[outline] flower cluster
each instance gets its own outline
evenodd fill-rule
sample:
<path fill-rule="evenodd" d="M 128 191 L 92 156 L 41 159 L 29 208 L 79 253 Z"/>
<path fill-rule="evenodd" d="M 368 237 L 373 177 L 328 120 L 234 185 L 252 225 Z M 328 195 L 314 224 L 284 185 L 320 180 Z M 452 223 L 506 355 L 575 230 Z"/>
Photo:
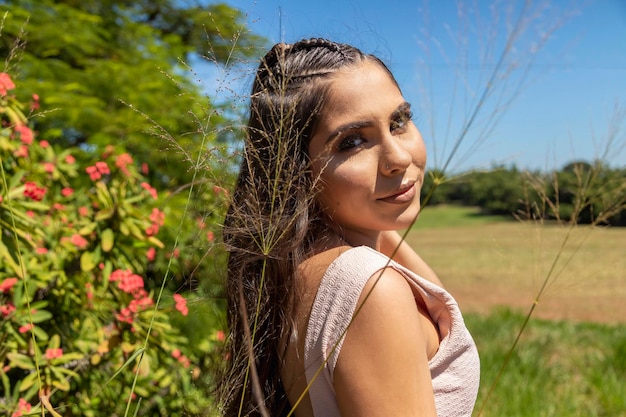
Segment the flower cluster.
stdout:
<path fill-rule="evenodd" d="M 164 224 L 165 218 L 165 214 L 157 208 L 153 208 L 152 212 L 149 218 L 152 223 L 145 231 L 147 236 L 155 236 L 158 232 L 160 227 Z"/>
<path fill-rule="evenodd" d="M 8 91 L 14 89 L 15 85 L 10 77 L 8 73 L 1 72 L 0 75 L 0 96 L 3 97 L 7 95 Z"/>
<path fill-rule="evenodd" d="M 187 316 L 189 311 L 187 305 L 187 301 L 182 295 L 178 294 L 174 294 L 175 307 L 183 316 Z"/>
<path fill-rule="evenodd" d="M 21 398 L 20 398 L 18 402 L 18 406 L 16 411 L 11 414 L 11 417 L 22 417 L 22 416 L 30 414 L 31 408 L 32 408 L 31 404 L 26 401 L 25 399 Z"/>
<path fill-rule="evenodd" d="M 127 153 L 123 153 L 118 156 L 115 161 L 115 165 L 126 175 L 129 177 L 130 173 L 127 167 L 128 165 L 133 163 L 133 158 Z"/>
<path fill-rule="evenodd" d="M 116 316 L 118 321 L 132 324 L 134 320 L 135 315 L 140 312 L 145 310 L 153 305 L 154 303 L 147 292 L 144 288 L 144 282 L 142 277 L 129 270 L 119 270 L 119 269 L 112 272 L 109 281 L 118 283 L 118 288 L 124 292 L 130 294 L 133 298 L 127 307 L 122 308 Z"/>
<path fill-rule="evenodd" d="M 182 353 L 179 349 L 175 349 L 172 353 L 172 357 L 173 357 L 178 360 L 178 362 L 182 364 L 184 368 L 188 368 L 190 365 L 190 360 L 184 355 Z"/>
<path fill-rule="evenodd" d="M 45 195 L 46 191 L 46 188 L 40 187 L 34 182 L 26 182 L 24 186 L 24 196 L 30 198 L 35 201 L 41 201 Z"/>
<path fill-rule="evenodd" d="M 46 348 L 45 356 L 47 360 L 50 360 L 59 358 L 63 356 L 63 349 L 61 348 L 48 348 L 47 350 Z"/>
<path fill-rule="evenodd" d="M 96 181 L 100 179 L 104 175 L 110 174 L 110 170 L 106 162 L 99 161 L 94 164 L 96 165 L 86 167 L 85 172 L 90 175 L 91 180 Z"/>

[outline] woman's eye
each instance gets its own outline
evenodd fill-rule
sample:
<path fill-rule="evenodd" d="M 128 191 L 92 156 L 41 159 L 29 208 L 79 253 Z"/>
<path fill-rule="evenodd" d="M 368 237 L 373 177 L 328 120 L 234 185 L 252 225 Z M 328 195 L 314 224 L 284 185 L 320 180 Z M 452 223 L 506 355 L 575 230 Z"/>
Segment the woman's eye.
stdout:
<path fill-rule="evenodd" d="M 346 151 L 354 148 L 358 146 L 364 142 L 364 139 L 360 135 L 356 134 L 351 135 L 346 137 L 340 140 L 336 148 L 340 151 Z"/>
<path fill-rule="evenodd" d="M 409 112 L 406 112 L 396 119 L 392 120 L 390 124 L 390 130 L 391 132 L 404 131 L 409 123 L 411 122 L 412 118 L 413 117 L 412 112 L 408 111 Z"/>

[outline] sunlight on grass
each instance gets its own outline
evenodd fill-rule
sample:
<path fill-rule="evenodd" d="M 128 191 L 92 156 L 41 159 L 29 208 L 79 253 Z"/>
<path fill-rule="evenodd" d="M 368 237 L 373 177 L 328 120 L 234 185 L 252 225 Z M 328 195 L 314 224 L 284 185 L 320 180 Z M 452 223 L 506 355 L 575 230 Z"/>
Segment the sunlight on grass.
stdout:
<path fill-rule="evenodd" d="M 505 221 L 508 218 L 501 216 L 495 216 L 485 215 L 481 213 L 480 208 L 476 207 L 472 207 L 445 205 L 439 206 L 425 206 L 421 212 L 418 219 L 412 229 L 415 230 L 462 226 L 473 226 Z"/>

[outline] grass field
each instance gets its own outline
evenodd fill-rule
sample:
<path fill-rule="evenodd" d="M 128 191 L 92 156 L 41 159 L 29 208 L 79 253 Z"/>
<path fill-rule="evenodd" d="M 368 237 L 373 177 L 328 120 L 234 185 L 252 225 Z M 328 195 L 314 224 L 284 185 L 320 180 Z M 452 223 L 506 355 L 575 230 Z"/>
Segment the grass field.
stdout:
<path fill-rule="evenodd" d="M 492 385 L 535 297 L 552 264 L 556 265 L 549 287 L 540 300 L 534 314 L 506 368 L 484 407 L 481 417 L 531 417 L 546 416 L 591 417 L 599 416 L 626 417 L 626 262 L 624 256 L 626 229 L 604 229 L 581 227 L 569 230 L 555 225 L 540 226 L 490 217 L 479 217 L 474 209 L 454 207 L 426 207 L 407 239 L 438 273 L 447 289 L 457 298 L 480 351 L 481 361 L 481 387 L 474 417 L 478 416 L 488 391 Z"/>
<path fill-rule="evenodd" d="M 415 227 L 407 236 L 407 240 L 436 271 L 446 286 L 455 297 L 464 311 L 486 313 L 500 304 L 525 311 L 532 305 L 538 291 L 554 263 L 556 267 L 551 275 L 550 283 L 536 310 L 538 317 L 550 319 L 564 319 L 610 323 L 626 322 L 626 228 L 593 228 L 582 226 L 572 229 L 555 225 L 540 225 L 503 220 L 496 217 L 480 218 L 473 209 L 456 207 L 425 207 Z"/>
<path fill-rule="evenodd" d="M 492 393 L 485 403 L 486 394 L 492 386 L 523 320 L 523 316 L 505 309 L 498 309 L 487 316 L 474 313 L 466 315 L 466 322 L 477 344 L 481 359 L 481 387 L 473 417 L 506 417 L 626 417 L 626 325 L 537 320 L 532 320 L 522 336 L 519 344 Z"/>

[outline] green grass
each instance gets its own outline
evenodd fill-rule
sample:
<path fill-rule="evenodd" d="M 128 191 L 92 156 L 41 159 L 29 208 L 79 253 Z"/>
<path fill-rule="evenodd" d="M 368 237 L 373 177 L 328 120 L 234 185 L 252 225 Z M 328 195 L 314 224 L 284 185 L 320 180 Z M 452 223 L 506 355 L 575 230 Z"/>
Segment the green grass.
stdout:
<path fill-rule="evenodd" d="M 481 417 L 546 417 L 551 416 L 590 417 L 601 416 L 626 417 L 626 324 L 610 325 L 556 321 L 533 320 L 523 336 L 519 346 L 485 406 Z M 500 309 L 487 316 L 472 314 L 466 315 L 466 322 L 476 341 L 481 357 L 481 387 L 474 416 L 477 416 L 486 394 L 494 380 L 523 320 L 523 316 L 506 309 Z"/>
<path fill-rule="evenodd" d="M 420 214 L 419 218 L 413 229 L 420 229 L 443 228 L 461 226 L 475 226 L 498 222 L 507 221 L 507 217 L 485 215 L 481 214 L 480 209 L 476 207 L 471 207 L 444 205 L 438 206 L 428 206 L 424 207 Z"/>

